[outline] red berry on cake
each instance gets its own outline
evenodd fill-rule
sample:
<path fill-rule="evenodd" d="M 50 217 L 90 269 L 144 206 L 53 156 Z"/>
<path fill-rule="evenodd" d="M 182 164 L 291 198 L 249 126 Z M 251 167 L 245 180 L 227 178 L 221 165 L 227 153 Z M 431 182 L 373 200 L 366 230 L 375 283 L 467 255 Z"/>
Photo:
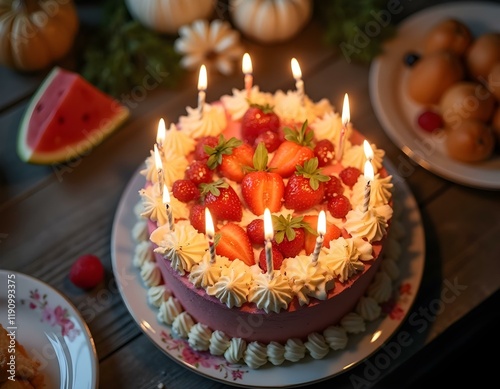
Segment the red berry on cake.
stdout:
<path fill-rule="evenodd" d="M 318 160 L 318 167 L 322 167 L 330 164 L 334 157 L 334 145 L 329 139 L 323 139 L 315 143 L 316 144 L 314 148 L 314 153 Z"/>
<path fill-rule="evenodd" d="M 351 204 L 349 200 L 346 196 L 342 195 L 337 195 L 330 199 L 327 204 L 327 208 L 331 215 L 336 218 L 344 218 L 347 214 L 352 208 Z"/>
<path fill-rule="evenodd" d="M 283 141 L 275 152 L 269 164 L 269 168 L 274 172 L 279 174 L 285 178 L 290 177 L 295 171 L 297 165 L 303 165 L 304 162 L 314 157 L 314 152 L 311 147 L 311 143 L 314 135 L 313 131 L 307 129 L 307 121 L 305 121 L 300 130 L 293 130 L 289 128 L 285 128 L 285 140 Z"/>
<path fill-rule="evenodd" d="M 313 252 L 316 244 L 317 235 L 316 231 L 318 222 L 318 215 L 304 215 L 303 220 L 306 224 L 307 222 L 311 228 L 311 230 L 305 230 L 305 239 L 304 246 L 306 254 L 309 255 Z M 342 230 L 335 225 L 327 222 L 326 227 L 326 232 L 324 237 L 323 247 L 330 247 L 330 241 L 337 239 L 342 235 Z"/>
<path fill-rule="evenodd" d="M 172 193 L 175 198 L 182 202 L 187 203 L 191 201 L 196 200 L 200 197 L 200 191 L 197 186 L 194 182 L 188 179 L 180 179 L 175 181 L 172 185 Z"/>
<path fill-rule="evenodd" d="M 341 180 L 336 176 L 334 175 L 330 175 L 330 180 L 325 182 L 325 184 L 324 199 L 328 201 L 330 199 L 335 196 L 339 194 L 343 194 L 344 192 L 344 187 Z"/>
<path fill-rule="evenodd" d="M 190 223 L 197 231 L 201 233 L 205 233 L 206 224 L 205 223 L 205 206 L 201 204 L 195 204 L 190 208 L 189 219 Z M 216 224 L 216 220 L 213 220 L 214 225 Z M 214 219 L 213 215 L 212 214 L 212 219 Z"/>
<path fill-rule="evenodd" d="M 309 230 L 313 232 L 310 228 L 309 224 L 305 223 L 302 216 L 294 217 L 290 214 L 285 217 L 284 215 L 272 215 L 274 234 L 274 241 L 279 250 L 285 258 L 293 257 L 297 256 L 304 247 L 305 239 L 305 230 Z"/>
<path fill-rule="evenodd" d="M 268 152 L 271 153 L 275 151 L 279 146 L 282 142 L 278 133 L 278 132 L 267 130 L 256 138 L 254 143 L 254 147 L 258 147 L 258 144 L 263 143 L 265 146 Z"/>
<path fill-rule="evenodd" d="M 206 146 L 213 148 L 218 144 L 218 137 L 214 136 L 203 136 L 205 137 L 200 137 L 197 141 L 194 152 L 193 156 L 195 160 L 200 160 L 204 161 L 208 160 L 209 156 Z"/>
<path fill-rule="evenodd" d="M 231 260 L 233 260 L 237 258 L 241 260 L 249 266 L 251 266 L 255 264 L 253 249 L 251 243 L 247 234 L 243 228 L 235 223 L 229 222 L 222 226 L 217 233 L 219 237 L 216 246 L 216 253 L 219 255 L 224 256 Z"/>
<path fill-rule="evenodd" d="M 203 183 L 208 183 L 212 182 L 213 178 L 213 172 L 207 165 L 205 161 L 193 161 L 186 170 L 185 174 L 185 178 L 192 181 L 196 185 Z"/>
<path fill-rule="evenodd" d="M 261 134 L 269 130 L 274 132 L 278 131 L 280 124 L 280 120 L 276 113 L 273 111 L 273 107 L 267 104 L 265 105 L 251 104 L 243 116 L 241 122 L 241 135 L 243 140 L 251 145 L 253 145 L 257 137 Z"/>
<path fill-rule="evenodd" d="M 214 148 L 208 147 L 205 149 L 208 151 L 209 157 L 206 164 L 212 169 L 217 169 L 221 175 L 229 179 L 240 183 L 246 173 L 246 169 L 253 166 L 252 162 L 254 150 L 252 146 L 233 137 L 228 140 L 226 140 L 222 134 L 219 138 L 218 143 Z"/>
<path fill-rule="evenodd" d="M 100 260 L 96 255 L 86 254 L 77 259 L 73 264 L 70 269 L 69 280 L 75 285 L 83 289 L 91 289 L 98 285 L 104 278 L 104 268 Z"/>
<path fill-rule="evenodd" d="M 242 195 L 248 207 L 255 215 L 259 216 L 263 214 L 265 209 L 268 207 L 271 213 L 278 212 L 281 208 L 285 187 L 282 177 L 276 173 L 268 171 L 267 165 L 268 157 L 267 151 L 263 143 L 258 145 L 253 157 L 253 164 L 254 168 L 249 172 L 245 176 L 241 182 Z"/>
<path fill-rule="evenodd" d="M 359 176 L 361 175 L 361 171 L 358 168 L 350 166 L 343 169 L 339 174 L 339 176 L 343 183 L 351 188 L 355 185 L 357 181 Z"/>
<path fill-rule="evenodd" d="M 271 249 L 272 253 L 273 267 L 274 270 L 279 270 L 281 267 L 284 258 L 282 254 L 279 250 L 275 243 L 273 244 Z M 259 255 L 259 265 L 261 269 L 265 272 L 267 272 L 267 266 L 266 251 L 264 247 L 260 252 Z"/>
<path fill-rule="evenodd" d="M 201 184 L 201 195 L 204 196 L 204 203 L 209 208 L 211 215 L 218 220 L 241 221 L 242 217 L 242 204 L 236 192 L 227 182 L 222 179 L 219 180 L 211 183 L 205 183 Z"/>
<path fill-rule="evenodd" d="M 264 244 L 265 236 L 264 226 L 264 222 L 263 219 L 255 219 L 247 225 L 247 234 L 252 244 L 260 245 Z"/>
<path fill-rule="evenodd" d="M 320 203 L 323 199 L 324 195 L 324 182 L 328 181 L 330 177 L 323 175 L 318 167 L 318 159 L 315 157 L 306 161 L 303 166 L 298 165 L 294 175 L 290 177 L 285 188 L 284 197 L 284 204 L 286 208 L 295 210 L 296 211 L 304 211 L 309 209 Z"/>

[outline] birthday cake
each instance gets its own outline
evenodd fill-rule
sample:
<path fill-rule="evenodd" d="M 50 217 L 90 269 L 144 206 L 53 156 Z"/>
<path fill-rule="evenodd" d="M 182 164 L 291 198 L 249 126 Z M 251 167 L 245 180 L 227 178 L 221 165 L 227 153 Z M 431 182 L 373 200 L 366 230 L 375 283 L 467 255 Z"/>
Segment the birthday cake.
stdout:
<path fill-rule="evenodd" d="M 369 142 L 325 99 L 315 102 L 299 91 L 262 92 L 257 85 L 222 96 L 218 101 L 191 108 L 166 130 L 161 119 L 156 141 L 140 172 L 145 177 L 145 186 L 139 191 L 136 209 L 137 221 L 132 233 L 137 243 L 133 261 L 148 291 L 148 301 L 157 311 L 158 321 L 170 327 L 174 336 L 185 339 L 192 349 L 224 357 L 228 362 L 245 364 L 254 369 L 265 365 L 298 362 L 304 358 L 322 359 L 331 352 L 339 352 L 347 346 L 350 335 L 365 331 L 368 323 L 383 315 L 381 305 L 391 299 L 393 282 L 398 276 L 399 239 L 403 234 L 394 200 L 392 177 L 383 166 L 385 152 Z"/>

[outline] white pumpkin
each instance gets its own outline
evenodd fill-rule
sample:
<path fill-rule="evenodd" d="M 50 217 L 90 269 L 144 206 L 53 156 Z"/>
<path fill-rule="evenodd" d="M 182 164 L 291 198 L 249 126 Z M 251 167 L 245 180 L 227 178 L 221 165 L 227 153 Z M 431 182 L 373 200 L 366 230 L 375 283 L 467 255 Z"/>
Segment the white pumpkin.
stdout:
<path fill-rule="evenodd" d="M 205 19 L 211 16 L 215 9 L 216 0 L 125 0 L 127 8 L 133 17 L 146 27 L 158 32 L 172 35 L 177 33 L 178 29 L 185 24 L 189 24 L 197 19 Z"/>
<path fill-rule="evenodd" d="M 261 43 L 273 43 L 282 42 L 289 39 L 301 31 L 311 18 L 313 5 L 311 0 L 230 0 L 229 8 L 235 27 L 239 29 L 244 35 Z"/>

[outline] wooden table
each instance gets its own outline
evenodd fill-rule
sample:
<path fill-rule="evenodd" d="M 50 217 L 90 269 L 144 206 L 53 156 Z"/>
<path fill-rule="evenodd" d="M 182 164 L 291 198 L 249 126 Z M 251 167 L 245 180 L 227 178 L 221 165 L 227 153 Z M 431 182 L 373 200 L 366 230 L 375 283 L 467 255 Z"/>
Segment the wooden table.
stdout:
<path fill-rule="evenodd" d="M 58 289 L 80 308 L 91 300 L 95 315 L 87 322 L 95 342 L 99 363 L 100 388 L 157 388 L 161 382 L 167 388 L 222 388 L 230 386 L 203 377 L 177 364 L 156 347 L 139 329 L 116 289 L 105 302 L 95 298 L 104 290 L 111 290 L 113 279 L 110 248 L 112 227 L 117 205 L 127 184 L 152 147 L 160 116 L 170 121 L 185 113 L 186 106 L 195 106 L 197 74 L 189 74 L 179 87 L 170 90 L 159 88 L 150 91 L 144 101 L 131 108 L 131 118 L 121 129 L 83 158 L 71 166 L 37 166 L 22 163 L 16 154 L 16 141 L 19 122 L 28 101 L 44 74 L 24 75 L 0 67 L 0 243 L 0 267 L 34 276 Z M 452 281 L 467 287 L 438 312 L 432 312 L 424 328 L 405 323 L 400 330 L 408 332 L 414 340 L 370 384 L 383 380 L 396 380 L 403 371 L 407 383 L 457 350 L 458 345 L 480 333 L 492 318 L 490 311 L 477 313 L 491 295 L 494 299 L 500 286 L 500 192 L 465 187 L 443 179 L 418 166 L 391 142 L 378 122 L 370 103 L 368 81 L 369 69 L 367 65 L 348 63 L 322 42 L 320 25 L 313 21 L 296 39 L 280 45 L 265 46 L 244 40 L 254 64 L 254 81 L 267 91 L 292 89 L 295 85 L 288 69 L 291 57 L 298 57 L 302 69 L 306 92 L 314 101 L 326 96 L 340 112 L 344 93 L 348 92 L 352 102 L 351 121 L 377 146 L 386 150 L 387 157 L 393 163 L 412 167 L 405 178 L 418 203 L 425 231 L 425 268 L 420 290 L 411 313 L 419 314 L 433 305 Z M 75 259 L 88 252 L 100 257 L 106 268 L 106 281 L 94 290 L 85 292 L 72 285 L 68 278 L 69 269 Z M 208 102 L 243 86 L 243 77 L 237 70 L 233 76 L 209 75 Z M 461 332 L 459 342 L 447 342 L 438 353 L 424 354 L 447 336 L 459 323 L 467 323 L 467 329 Z M 328 384 L 337 387 L 351 387 L 350 372 L 331 379 Z M 425 355 L 424 364 L 405 369 L 405 361 Z M 403 17 L 423 6 L 411 3 L 398 18 Z M 350 370 L 354 374 L 363 374 L 361 365 Z M 85 16 L 86 8 L 83 4 L 79 9 Z"/>

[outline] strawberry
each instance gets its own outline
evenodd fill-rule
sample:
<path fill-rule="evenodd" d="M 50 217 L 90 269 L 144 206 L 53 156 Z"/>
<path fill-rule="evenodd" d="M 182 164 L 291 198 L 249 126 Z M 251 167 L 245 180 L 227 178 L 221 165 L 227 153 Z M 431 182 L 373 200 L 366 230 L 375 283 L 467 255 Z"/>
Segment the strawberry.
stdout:
<path fill-rule="evenodd" d="M 227 141 L 221 133 L 218 143 L 215 147 L 206 146 L 205 149 L 209 156 L 207 163 L 210 169 L 215 169 L 217 168 L 220 174 L 227 178 L 240 183 L 245 174 L 248 167 L 252 167 L 253 152 L 254 151 L 252 146 L 233 137 Z"/>
<path fill-rule="evenodd" d="M 247 225 L 247 234 L 252 244 L 262 245 L 264 243 L 265 237 L 264 227 L 264 223 L 263 219 L 255 219 Z"/>
<path fill-rule="evenodd" d="M 274 270 L 279 270 L 281 267 L 284 258 L 283 256 L 276 245 L 277 244 L 273 244 L 271 249 L 272 253 L 272 257 L 273 267 Z M 259 265 L 261 269 L 265 272 L 267 272 L 267 264 L 266 251 L 264 247 L 260 252 L 259 255 Z"/>
<path fill-rule="evenodd" d="M 70 269 L 69 278 L 74 285 L 83 289 L 91 289 L 98 285 L 104 278 L 104 268 L 100 260 L 97 256 L 91 254 L 87 254 L 78 258 L 73 264 Z"/>
<path fill-rule="evenodd" d="M 277 173 L 267 171 L 268 154 L 266 148 L 262 142 L 257 147 L 253 157 L 253 163 L 254 169 L 245 175 L 241 183 L 242 195 L 249 209 L 256 215 L 263 215 L 265 208 L 269 208 L 271 213 L 276 212 L 280 210 L 285 189 L 283 178 Z"/>
<path fill-rule="evenodd" d="M 212 182 L 213 178 L 213 172 L 207 165 L 205 161 L 193 161 L 186 170 L 185 174 L 185 178 L 192 181 L 196 185 L 203 183 L 208 183 Z"/>
<path fill-rule="evenodd" d="M 318 204 L 323 200 L 324 194 L 324 182 L 328 181 L 330 178 L 322 174 L 318 168 L 318 160 L 315 156 L 314 158 L 306 161 L 303 166 L 297 166 L 296 174 L 289 178 L 288 182 L 285 188 L 284 197 L 284 204 L 286 208 L 295 210 L 296 211 L 304 211 Z"/>
<path fill-rule="evenodd" d="M 222 179 L 215 182 L 206 184 L 201 184 L 201 193 L 204 198 L 205 205 L 209 208 L 211 215 L 218 220 L 241 221 L 242 217 L 242 204 L 235 190 L 226 182 Z"/>
<path fill-rule="evenodd" d="M 275 132 L 280 128 L 280 120 L 276 113 L 273 111 L 273 107 L 268 104 L 265 105 L 251 104 L 243 116 L 241 122 L 241 136 L 244 141 L 251 145 L 253 145 L 257 137 L 264 132 L 268 130 Z"/>
<path fill-rule="evenodd" d="M 306 254 L 309 255 L 313 252 L 316 244 L 318 216 L 316 215 L 304 215 L 303 220 L 304 222 L 309 224 L 314 233 L 309 230 L 305 230 L 305 241 L 304 245 Z M 337 239 L 341 236 L 342 232 L 336 225 L 327 222 L 326 227 L 326 232 L 324 238 L 323 247 L 330 247 L 330 241 Z"/>
<path fill-rule="evenodd" d="M 275 232 L 274 240 L 279 250 L 285 258 L 297 256 L 304 247 L 305 239 L 305 229 L 313 233 L 314 233 L 309 224 L 305 223 L 302 216 L 297 217 L 293 217 L 289 214 L 286 218 L 284 215 L 272 216 L 273 224 L 273 228 Z"/>
<path fill-rule="evenodd" d="M 284 128 L 285 136 L 285 140 L 283 141 L 275 152 L 269 164 L 269 168 L 274 172 L 279 174 L 285 178 L 290 177 L 295 171 L 297 165 L 303 165 L 305 161 L 314 157 L 314 152 L 310 145 L 313 138 L 313 132 L 307 129 L 307 121 L 305 121 L 300 130 L 293 130 L 289 128 Z"/>
<path fill-rule="evenodd" d="M 325 186 L 324 199 L 328 201 L 330 199 L 335 196 L 339 194 L 343 194 L 344 192 L 344 185 L 343 187 L 342 182 L 337 176 L 333 175 L 329 175 L 330 179 L 326 183 L 325 181 Z"/>
<path fill-rule="evenodd" d="M 216 238 L 216 253 L 219 255 L 224 256 L 231 260 L 238 258 L 250 266 L 254 265 L 255 263 L 254 255 L 252 246 L 248 236 L 242 227 L 229 221 L 218 230 Z"/>
<path fill-rule="evenodd" d="M 314 149 L 314 153 L 318 160 L 318 166 L 321 167 L 328 165 L 333 159 L 334 155 L 334 145 L 330 140 L 326 139 L 322 139 L 316 143 Z"/>
<path fill-rule="evenodd" d="M 347 214 L 352 208 L 351 204 L 349 200 L 346 196 L 342 195 L 337 195 L 330 199 L 327 204 L 327 208 L 333 217 L 338 218 L 344 218 Z"/>
<path fill-rule="evenodd" d="M 197 186 L 193 181 L 186 179 L 177 179 L 172 185 L 172 193 L 175 198 L 182 202 L 187 203 L 194 200 L 198 199 L 200 196 L 200 192 Z"/>
<path fill-rule="evenodd" d="M 350 166 L 352 167 L 347 167 L 342 170 L 339 174 L 339 176 L 343 183 L 351 188 L 355 185 L 361 173 L 361 172 L 358 168 L 354 167 Z"/>
<path fill-rule="evenodd" d="M 206 224 L 205 223 L 205 206 L 201 204 L 195 204 L 190 208 L 189 218 L 190 224 L 197 230 L 201 233 L 205 233 Z M 212 216 L 214 225 L 216 225 L 216 221 L 212 214 Z"/>
<path fill-rule="evenodd" d="M 206 150 L 206 146 L 214 148 L 218 143 L 218 138 L 215 136 L 205 136 L 198 139 L 195 148 L 194 153 L 193 155 L 195 160 L 200 160 L 204 161 L 208 160 L 209 156 Z"/>

